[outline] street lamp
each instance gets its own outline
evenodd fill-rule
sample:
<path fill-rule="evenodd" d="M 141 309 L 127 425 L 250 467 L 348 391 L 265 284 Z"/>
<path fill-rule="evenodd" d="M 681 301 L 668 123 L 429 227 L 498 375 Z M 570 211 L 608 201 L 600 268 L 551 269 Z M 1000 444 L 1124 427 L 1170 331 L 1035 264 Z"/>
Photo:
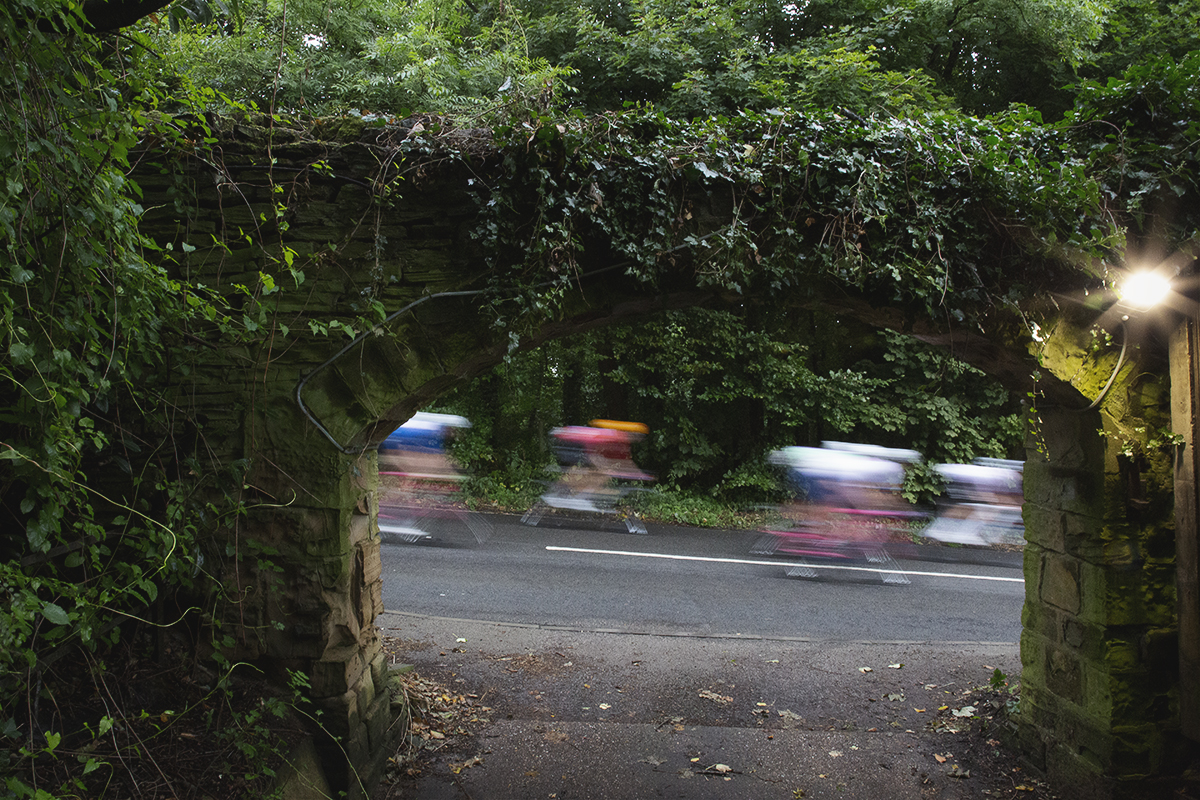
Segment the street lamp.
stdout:
<path fill-rule="evenodd" d="M 1170 281 L 1158 272 L 1146 271 L 1133 273 L 1124 278 L 1119 287 L 1119 295 L 1124 302 L 1138 310 L 1148 310 L 1163 301 L 1167 296 L 1171 289 Z"/>
<path fill-rule="evenodd" d="M 1165 301 L 1171 291 L 1171 282 L 1159 272 L 1146 270 L 1128 274 L 1116 285 L 1116 292 L 1120 302 L 1112 311 L 1118 311 L 1123 305 L 1132 311 L 1145 312 Z M 1130 319 L 1129 314 L 1122 314 L 1117 324 L 1122 329 L 1121 348 L 1116 365 L 1112 373 L 1096 398 L 1083 410 L 1087 411 L 1097 408 L 1104 399 L 1111 388 L 1125 360 L 1129 336 L 1126 324 Z"/>

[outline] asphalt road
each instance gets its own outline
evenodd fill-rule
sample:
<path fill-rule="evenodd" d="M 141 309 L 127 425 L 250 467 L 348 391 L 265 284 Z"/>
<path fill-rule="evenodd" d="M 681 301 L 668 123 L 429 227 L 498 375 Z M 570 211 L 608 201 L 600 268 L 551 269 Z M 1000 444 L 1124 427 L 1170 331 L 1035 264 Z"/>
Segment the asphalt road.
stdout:
<path fill-rule="evenodd" d="M 522 525 L 518 516 L 491 515 L 425 521 L 433 537 L 414 543 L 399 543 L 385 534 L 382 551 L 384 607 L 392 613 L 539 626 L 551 629 L 707 637 L 853 642 L 1016 643 L 1019 638 L 1024 589 L 1020 553 L 933 546 L 913 548 L 907 558 L 883 565 L 861 562 L 848 569 L 830 569 L 816 561 L 806 578 L 788 574 L 793 558 L 752 554 L 756 533 L 650 525 L 647 535 L 631 534 L 614 519 L 565 515 L 543 519 L 537 527 Z M 908 583 L 884 583 L 899 576 Z"/>

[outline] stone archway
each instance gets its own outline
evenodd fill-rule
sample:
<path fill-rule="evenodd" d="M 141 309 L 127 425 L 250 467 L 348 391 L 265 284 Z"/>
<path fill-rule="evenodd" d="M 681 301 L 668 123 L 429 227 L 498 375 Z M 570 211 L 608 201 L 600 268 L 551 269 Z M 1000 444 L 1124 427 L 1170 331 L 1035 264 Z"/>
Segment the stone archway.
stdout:
<path fill-rule="evenodd" d="M 389 708 L 387 668 L 374 620 L 382 610 L 374 444 L 423 404 L 499 361 L 512 344 L 508 331 L 496 330 L 474 287 L 487 276 L 469 235 L 477 208 L 469 188 L 478 177 L 461 162 L 431 170 L 383 213 L 363 176 L 375 174 L 377 153 L 357 142 L 272 144 L 273 165 L 259 166 L 269 133 L 245 125 L 226 134 L 215 182 L 211 164 L 191 164 L 198 212 L 188 225 L 163 210 L 148 217 L 146 232 L 194 251 L 179 265 L 192 279 L 218 286 L 240 283 L 288 255 L 308 261 L 306 286 L 285 308 L 287 337 L 278 317 L 254 352 L 215 353 L 178 390 L 179 401 L 207 425 L 209 450 L 216 460 L 246 459 L 249 512 L 239 527 L 222 532 L 236 554 L 246 545 L 276 553 L 270 573 L 240 554 L 224 560 L 221 579 L 240 590 L 225 612 L 237 636 L 237 657 L 307 673 L 330 740 L 324 763 L 334 785 L 363 795 L 378 778 L 401 730 Z M 1076 786 L 1092 797 L 1119 794 L 1128 781 L 1167 773 L 1181 744 L 1168 454 L 1146 449 L 1146 430 L 1166 424 L 1166 375 L 1148 347 L 1114 369 L 1115 353 L 1086 356 L 1090 321 L 1050 306 L 1038 314 L 1044 341 L 1035 344 L 1020 329 L 1021 319 L 997 316 L 987 337 L 906 322 L 900 311 L 874 307 L 840 288 L 804 298 L 944 346 L 1033 400 L 1028 444 L 1026 587 L 1022 656 L 1025 672 L 1021 735 L 1024 750 L 1063 786 Z M 598 263 L 591 278 L 586 268 L 565 301 L 561 320 L 523 333 L 522 346 L 620 319 L 725 298 L 686 284 L 651 290 Z M 345 345 L 318 332 L 361 300 L 366 285 L 390 312 L 408 309 Z M 292 220 L 276 239 L 236 246 L 238 234 L 274 208 L 278 175 L 287 175 Z M 1100 410 L 1087 408 L 1111 373 L 1119 373 Z M 148 194 L 170 188 L 150 177 L 142 182 Z M 211 234 L 217 245 L 197 247 L 196 232 Z"/>

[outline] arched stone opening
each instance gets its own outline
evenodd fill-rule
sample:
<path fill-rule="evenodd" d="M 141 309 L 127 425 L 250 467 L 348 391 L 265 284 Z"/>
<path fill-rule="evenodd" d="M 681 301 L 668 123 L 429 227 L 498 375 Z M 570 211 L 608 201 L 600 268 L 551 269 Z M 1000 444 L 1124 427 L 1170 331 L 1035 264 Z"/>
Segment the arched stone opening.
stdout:
<path fill-rule="evenodd" d="M 312 697 L 323 712 L 326 768 L 335 785 L 362 794 L 378 779 L 403 726 L 390 707 L 387 667 L 374 621 L 382 609 L 377 511 L 378 467 L 372 447 L 412 412 L 501 359 L 514 342 L 509 331 L 497 329 L 473 288 L 485 274 L 469 236 L 475 213 L 470 171 L 460 167 L 416 187 L 384 216 L 360 181 L 337 177 L 369 173 L 371 152 L 351 146 L 317 153 L 308 145 L 273 152 L 300 174 L 319 156 L 333 164 L 331 174 L 295 182 L 292 227 L 276 242 L 237 249 L 201 248 L 180 265 L 194 276 L 211 276 L 213 286 L 245 281 L 286 252 L 309 259 L 309 282 L 285 310 L 293 334 L 272 345 L 279 320 L 258 351 L 215 354 L 179 388 L 180 404 L 208 420 L 209 448 L 217 460 L 246 459 L 248 514 L 224 534 L 234 555 L 223 561 L 220 577 L 238 598 L 223 610 L 238 635 L 232 654 L 276 670 L 297 669 L 309 675 Z M 995 314 L 986 336 L 915 322 L 901 309 L 879 307 L 843 289 L 809 287 L 801 303 L 816 303 L 942 346 L 1030 398 L 1026 510 L 1026 598 L 1022 655 L 1025 671 L 1021 736 L 1024 750 L 1064 787 L 1082 787 L 1087 796 L 1117 795 L 1134 780 L 1167 773 L 1181 746 L 1169 452 L 1145 449 L 1153 431 L 1166 426 L 1167 377 L 1149 345 L 1115 369 L 1113 347 L 1088 355 L 1092 318 L 1049 306 L 1037 314 L 1044 341 L 1031 342 L 1019 318 Z M 561 319 L 520 333 L 520 347 L 662 309 L 731 299 L 687 284 L 648 289 L 597 262 L 564 301 Z M 262 210 L 274 208 L 275 183 L 261 178 L 266 169 L 242 163 L 222 168 L 240 183 L 241 205 L 225 207 L 229 195 L 200 167 L 200 216 L 161 239 L 186 243 L 200 231 L 232 243 L 238 225 L 252 226 Z M 344 347 L 314 331 L 362 299 L 361 286 L 376 285 L 388 311 L 398 311 L 421 297 L 438 294 Z M 1112 373 L 1119 373 L 1100 410 L 1087 408 Z M 273 569 L 264 572 L 249 553 L 267 548 L 273 553 Z M 252 155 L 262 144 L 251 138 L 237 146 Z"/>
<path fill-rule="evenodd" d="M 1027 444 L 1026 489 L 1026 598 L 1022 640 L 1023 680 L 1022 749 L 1061 786 L 1085 787 L 1087 796 L 1118 796 L 1126 781 L 1168 774 L 1178 753 L 1178 684 L 1173 577 L 1175 567 L 1162 487 L 1164 453 L 1125 453 L 1130 441 L 1120 438 L 1120 425 L 1146 424 L 1146 416 L 1162 412 L 1164 384 L 1150 380 L 1122 390 L 1140 393 L 1145 407 L 1126 411 L 1127 419 L 1108 422 L 1067 384 L 1048 375 L 1038 384 L 1042 397 Z M 261 422 L 283 446 L 262 454 L 264 468 L 255 470 L 253 484 L 295 498 L 289 507 L 252 515 L 248 523 L 265 541 L 294 543 L 297 555 L 287 568 L 292 606 L 277 603 L 280 593 L 264 592 L 263 627 L 283 623 L 256 655 L 288 661 L 311 672 L 314 691 L 354 764 L 369 764 L 388 754 L 387 673 L 373 621 L 382 610 L 377 513 L 377 462 L 370 446 L 419 405 L 503 357 L 504 346 L 482 347 L 387 406 L 378 395 L 370 402 L 357 392 L 378 391 L 387 376 L 354 371 L 355 386 L 328 387 L 312 396 L 357 397 L 355 407 L 376 407 L 378 420 L 361 425 L 349 438 L 367 448 L 361 455 L 337 452 L 300 405 L 280 400 L 279 413 Z M 706 299 L 701 295 L 681 295 L 666 299 L 633 301 L 549 326 L 528 340 L 536 342 L 598 324 Z M 978 342 L 971 345 L 990 365 L 1021 363 L 1020 355 L 995 343 Z M 319 418 L 320 427 L 336 427 L 337 419 Z M 1111 360 L 1095 366 L 1093 373 L 1111 370 Z M 328 505 L 311 502 L 315 496 L 326 496 Z M 336 415 L 335 404 L 321 406 Z"/>

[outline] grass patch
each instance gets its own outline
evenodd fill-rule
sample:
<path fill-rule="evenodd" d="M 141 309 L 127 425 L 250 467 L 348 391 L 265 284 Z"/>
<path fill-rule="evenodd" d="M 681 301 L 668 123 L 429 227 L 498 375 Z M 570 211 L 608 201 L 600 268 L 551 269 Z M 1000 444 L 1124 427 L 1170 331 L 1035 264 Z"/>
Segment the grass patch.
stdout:
<path fill-rule="evenodd" d="M 770 509 L 753 508 L 749 509 L 737 507 L 708 496 L 668 486 L 659 486 L 632 494 L 628 499 L 628 506 L 644 520 L 669 524 L 731 529 L 753 529 L 761 526 L 771 513 Z"/>

